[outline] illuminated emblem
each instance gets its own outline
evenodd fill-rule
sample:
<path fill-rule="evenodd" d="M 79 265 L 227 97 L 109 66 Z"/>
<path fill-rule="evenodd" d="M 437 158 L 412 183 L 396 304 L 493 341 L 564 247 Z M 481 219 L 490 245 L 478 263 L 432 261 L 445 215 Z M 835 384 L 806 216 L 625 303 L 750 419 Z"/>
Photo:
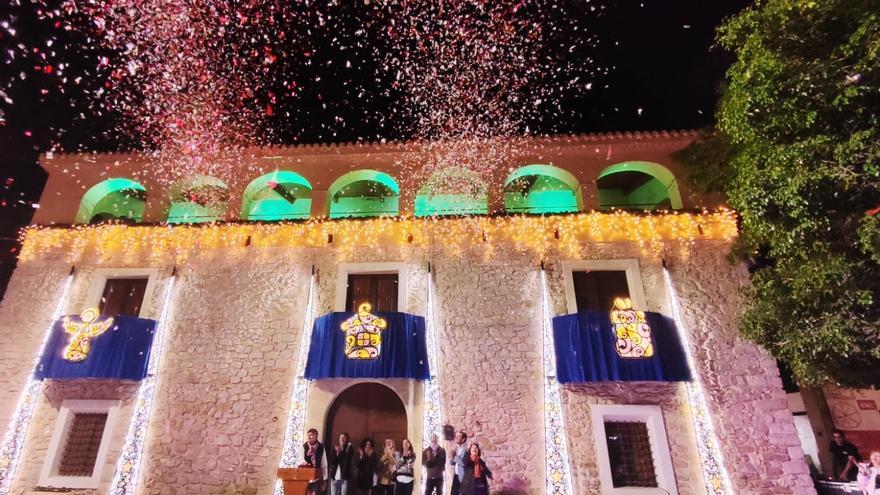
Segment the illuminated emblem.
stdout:
<path fill-rule="evenodd" d="M 610 314 L 610 318 L 616 339 L 616 350 L 619 356 L 625 358 L 645 358 L 653 356 L 654 352 L 651 335 L 651 329 L 646 322 L 645 313 L 641 311 L 637 311 L 632 308 L 632 304 L 630 298 L 615 298 L 613 308 Z"/>
<path fill-rule="evenodd" d="M 350 359 L 375 359 L 379 357 L 381 350 L 381 331 L 387 328 L 387 320 L 370 313 L 372 305 L 366 302 L 360 305 L 356 314 L 343 322 L 340 328 L 346 333 L 344 354 Z"/>
<path fill-rule="evenodd" d="M 92 339 L 104 333 L 113 323 L 114 319 L 111 317 L 102 319 L 97 308 L 88 308 L 80 314 L 79 321 L 74 321 L 68 316 L 63 319 L 62 324 L 65 332 L 71 335 L 70 340 L 67 346 L 63 351 L 63 358 L 68 361 L 75 362 L 80 362 L 85 360 L 88 356 L 90 349 Z"/>

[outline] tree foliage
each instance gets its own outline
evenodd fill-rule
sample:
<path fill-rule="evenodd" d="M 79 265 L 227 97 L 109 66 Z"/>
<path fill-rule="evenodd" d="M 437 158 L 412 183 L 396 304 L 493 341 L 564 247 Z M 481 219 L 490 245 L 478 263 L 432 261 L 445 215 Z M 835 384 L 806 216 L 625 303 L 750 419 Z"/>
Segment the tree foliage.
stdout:
<path fill-rule="evenodd" d="M 876 215 L 880 200 L 880 0 L 763 0 L 732 18 L 719 29 L 718 44 L 736 54 L 719 106 L 716 134 L 692 146 L 681 157 L 692 165 L 691 178 L 705 189 L 722 189 L 742 216 L 742 233 L 737 249 L 754 252 L 763 247 L 774 263 L 755 272 L 746 293 L 748 304 L 740 323 L 742 333 L 788 364 L 801 384 L 835 383 L 852 386 L 880 385 L 880 223 Z"/>

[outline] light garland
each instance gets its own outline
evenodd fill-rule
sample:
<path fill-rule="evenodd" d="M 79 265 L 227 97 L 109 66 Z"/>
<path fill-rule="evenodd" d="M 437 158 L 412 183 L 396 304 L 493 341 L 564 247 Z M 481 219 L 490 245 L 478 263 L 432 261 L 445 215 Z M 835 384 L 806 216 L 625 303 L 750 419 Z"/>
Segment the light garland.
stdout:
<path fill-rule="evenodd" d="M 291 394 L 291 399 L 283 444 L 282 454 L 279 464 L 280 468 L 292 468 L 299 464 L 301 453 L 300 446 L 304 440 L 303 434 L 308 396 L 308 381 L 304 378 L 307 362 L 308 350 L 311 342 L 312 326 L 313 296 L 316 277 L 312 272 L 309 284 L 306 307 L 296 365 L 296 373 L 294 377 Z M 281 480 L 276 480 L 274 494 L 283 495 L 283 488 Z"/>
<path fill-rule="evenodd" d="M 158 370 L 164 347 L 171 295 L 176 279 L 176 273 L 170 277 L 164 294 L 161 313 L 154 338 L 147 369 L 147 376 L 141 381 L 132 415 L 117 465 L 116 471 L 108 493 L 115 495 L 136 495 L 139 483 L 139 472 L 144 459 L 144 451 L 158 376 Z"/>
<path fill-rule="evenodd" d="M 551 495 L 573 495 L 570 470 L 570 461 L 567 450 L 567 438 L 559 388 L 559 384 L 556 377 L 556 363 L 550 319 L 546 274 L 543 267 L 540 271 L 542 316 L 543 356 L 544 384 L 544 421 L 546 494 Z"/>
<path fill-rule="evenodd" d="M 693 377 L 691 381 L 686 383 L 687 396 L 697 438 L 697 445 L 705 486 L 709 495 L 732 495 L 732 487 L 708 407 L 701 379 L 695 364 L 686 329 L 680 314 L 676 293 L 668 269 L 664 267 L 664 279 L 670 302 L 672 314 L 686 355 L 687 361 Z"/>
<path fill-rule="evenodd" d="M 485 245 L 491 250 L 494 243 L 507 243 L 542 256 L 554 248 L 570 256 L 579 255 L 583 242 L 634 242 L 643 253 L 658 256 L 671 243 L 686 254 L 696 239 L 731 241 L 737 234 L 736 213 L 725 209 L 698 213 L 663 212 L 654 214 L 637 214 L 620 211 L 609 213 L 596 212 L 542 216 L 525 215 L 496 217 L 419 218 L 387 217 L 356 220 L 348 219 L 338 220 L 314 219 L 299 223 L 258 224 L 254 223 L 221 223 L 198 225 L 77 225 L 67 228 L 30 227 L 22 232 L 22 261 L 39 259 L 53 253 L 64 253 L 72 262 L 94 253 L 100 260 L 120 256 L 125 260 L 159 262 L 174 258 L 178 263 L 206 251 L 221 249 L 225 254 L 250 247 L 337 247 L 344 250 L 360 246 L 390 245 L 425 247 L 437 243 L 441 249 L 456 254 L 473 245 Z"/>
<path fill-rule="evenodd" d="M 429 265 L 427 285 L 427 308 L 426 323 L 427 327 L 426 338 L 429 366 L 431 373 L 431 378 L 423 383 L 424 404 L 423 419 L 423 443 L 428 444 L 432 435 L 437 434 L 438 438 L 442 438 L 442 406 L 440 394 L 436 352 L 436 342 L 434 321 L 435 317 L 433 307 L 433 274 Z M 422 469 L 422 482 L 424 487 L 427 479 L 427 469 Z"/>
<path fill-rule="evenodd" d="M 14 477 L 26 438 L 28 429 L 42 386 L 42 381 L 35 379 L 33 372 L 41 360 L 55 323 L 61 316 L 74 276 L 72 269 L 62 288 L 48 328 L 45 332 L 34 362 L 31 373 L 18 400 L 15 411 L 4 435 L 3 442 L 0 446 L 0 495 L 7 495 L 11 493 Z"/>

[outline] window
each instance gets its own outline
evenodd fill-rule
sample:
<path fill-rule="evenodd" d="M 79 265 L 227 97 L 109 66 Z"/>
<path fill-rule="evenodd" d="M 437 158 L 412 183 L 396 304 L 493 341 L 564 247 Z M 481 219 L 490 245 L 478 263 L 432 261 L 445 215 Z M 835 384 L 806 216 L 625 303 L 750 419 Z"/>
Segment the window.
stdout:
<path fill-rule="evenodd" d="M 625 270 L 598 270 L 594 271 L 574 271 L 572 274 L 578 311 L 591 311 L 610 312 L 613 307 L 613 300 L 618 297 L 629 298 L 630 296 Z"/>
<path fill-rule="evenodd" d="M 104 268 L 96 269 L 92 280 L 89 285 L 84 304 L 80 310 L 95 307 L 103 314 L 113 316 L 118 314 L 143 318 L 151 318 L 155 319 L 159 316 L 151 312 L 154 290 L 156 281 L 161 279 L 158 268 Z"/>
<path fill-rule="evenodd" d="M 642 210 L 661 209 L 679 209 L 683 207 L 678 185 L 676 178 L 668 169 L 658 164 L 647 162 L 632 161 L 613 165 L 602 171 L 597 178 L 597 191 L 601 209 L 610 209 L 614 208 Z"/>
<path fill-rule="evenodd" d="M 58 470 L 58 475 L 63 476 L 88 477 L 93 473 L 105 427 L 108 417 L 108 413 L 73 413 L 70 428 L 62 452 Z"/>
<path fill-rule="evenodd" d="M 641 279 L 638 259 L 617 259 L 615 260 L 592 260 L 564 261 L 562 265 L 568 313 L 576 313 L 580 311 L 591 311 L 610 312 L 615 297 L 629 297 L 632 301 L 634 309 L 646 310 L 647 306 Z"/>
<path fill-rule="evenodd" d="M 407 278 L 406 274 L 407 266 L 405 262 L 368 262 L 364 263 L 340 263 L 337 274 L 334 311 L 356 311 L 359 304 L 365 301 L 370 301 L 374 311 L 406 311 Z"/>
<path fill-rule="evenodd" d="M 99 313 L 112 316 L 121 315 L 139 317 L 145 294 L 148 281 L 148 277 L 140 277 L 136 278 L 107 278 L 104 288 L 99 306 Z"/>
<path fill-rule="evenodd" d="M 101 182 L 90 188 L 82 198 L 76 217 L 76 223 L 98 223 L 106 221 L 124 221 L 136 223 L 141 221 L 145 210 L 147 193 L 146 188 L 142 185 L 129 179 L 119 178 L 112 178 Z"/>
<path fill-rule="evenodd" d="M 39 481 L 39 485 L 47 487 L 80 489 L 97 488 L 106 459 L 113 428 L 118 410 L 118 401 L 110 400 L 66 400 L 62 403 Z"/>
<path fill-rule="evenodd" d="M 228 198 L 228 188 L 224 182 L 216 178 L 205 176 L 196 176 L 189 179 L 183 180 L 172 185 L 169 190 L 171 201 L 166 222 L 170 224 L 185 223 L 197 223 L 221 221 L 225 216 Z"/>
<path fill-rule="evenodd" d="M 373 217 L 398 214 L 400 189 L 396 181 L 388 174 L 373 170 L 357 170 L 345 174 L 334 181 L 328 188 L 328 214 L 330 218 L 359 217 Z"/>
<path fill-rule="evenodd" d="M 398 273 L 383 274 L 349 274 L 346 298 L 346 311 L 357 311 L 360 304 L 367 302 L 371 304 L 373 311 L 381 311 L 396 312 L 398 299 Z"/>
<path fill-rule="evenodd" d="M 242 202 L 241 213 L 241 219 L 246 220 L 272 221 L 292 219 L 307 219 L 310 215 L 312 203 L 312 187 L 308 180 L 293 171 L 276 171 L 256 178 L 245 189 Z"/>
<path fill-rule="evenodd" d="M 614 487 L 657 487 L 656 472 L 652 455 L 648 429 L 646 423 L 637 421 L 605 421 L 605 436 Z"/>
<path fill-rule="evenodd" d="M 564 169 L 550 165 L 528 165 L 512 171 L 506 179 L 504 184 L 504 206 L 506 211 L 511 212 L 535 214 L 572 212 L 582 211 L 582 194 L 581 187 L 576 177 Z"/>
<path fill-rule="evenodd" d="M 677 490 L 660 406 L 648 405 L 591 405 L 594 442 L 597 453 L 602 493 L 609 494 L 658 494 L 663 493 L 676 494 Z"/>

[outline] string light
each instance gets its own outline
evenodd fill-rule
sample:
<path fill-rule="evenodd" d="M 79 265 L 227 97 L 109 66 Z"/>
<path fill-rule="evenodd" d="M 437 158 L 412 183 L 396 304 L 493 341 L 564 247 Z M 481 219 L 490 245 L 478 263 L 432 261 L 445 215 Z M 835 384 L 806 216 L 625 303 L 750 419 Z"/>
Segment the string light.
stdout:
<path fill-rule="evenodd" d="M 662 212 L 651 214 L 641 214 L 619 211 L 608 213 L 597 212 L 541 216 L 520 215 L 495 217 L 429 218 L 389 217 L 338 220 L 314 219 L 299 223 L 258 224 L 254 223 L 221 223 L 197 225 L 77 225 L 66 228 L 31 227 L 23 231 L 21 260 L 39 259 L 51 253 L 65 253 L 72 262 L 93 255 L 101 259 L 120 258 L 124 261 L 168 262 L 169 256 L 179 263 L 212 250 L 220 249 L 226 256 L 245 251 L 248 237 L 250 248 L 279 247 L 325 247 L 329 244 L 345 252 L 359 246 L 426 246 L 436 242 L 450 254 L 460 253 L 468 246 L 483 245 L 490 249 L 497 243 L 511 243 L 517 248 L 542 257 L 553 249 L 569 256 L 580 255 L 584 242 L 634 242 L 643 254 L 658 257 L 670 244 L 686 255 L 697 239 L 731 241 L 737 234 L 736 214 L 730 210 L 722 209 L 695 213 Z"/>
<path fill-rule="evenodd" d="M 171 295 L 177 276 L 175 267 L 169 280 L 164 294 L 162 309 L 154 338 L 149 360 L 146 377 L 141 382 L 129 426 L 117 465 L 116 471 L 108 493 L 115 495 L 136 495 L 139 482 L 138 474 L 144 458 L 144 451 L 157 381 L 159 365 L 164 348 L 166 331 Z"/>
<path fill-rule="evenodd" d="M 669 271 L 664 262 L 664 280 L 672 312 L 693 378 L 691 382 L 686 383 L 687 396 L 697 438 L 697 445 L 705 486 L 709 495 L 731 495 L 732 487 L 723 457 L 705 396 L 705 391 L 694 360 L 686 329 L 680 314 L 677 297 Z"/>
<path fill-rule="evenodd" d="M 291 468 L 297 466 L 302 451 L 299 447 L 304 441 L 303 434 L 308 397 L 308 381 L 304 378 L 307 361 L 308 350 L 310 346 L 312 329 L 313 294 L 316 278 L 313 267 L 308 290 L 307 303 L 303 323 L 294 379 L 291 393 L 291 397 L 281 459 L 278 467 L 285 468 Z M 276 480 L 274 494 L 283 495 L 283 488 L 281 480 Z"/>
<path fill-rule="evenodd" d="M 436 355 L 436 340 L 434 320 L 435 316 L 433 308 L 433 273 L 429 264 L 427 279 L 427 313 L 426 322 L 427 328 L 426 335 L 429 366 L 431 373 L 430 379 L 424 382 L 423 442 L 427 444 L 433 435 L 441 436 L 441 422 L 442 407 Z M 427 469 L 422 469 L 422 479 L 423 487 L 427 480 Z"/>
<path fill-rule="evenodd" d="M 3 442 L 0 446 L 0 495 L 9 495 L 12 490 L 13 480 L 20 458 L 23 446 L 42 384 L 40 380 L 35 379 L 32 371 L 17 403 L 15 411 L 4 435 Z M 49 339 L 53 331 L 55 322 L 60 318 L 74 277 L 74 269 L 72 268 L 61 290 L 48 328 L 45 332 L 31 370 L 35 370 L 42 357 Z"/>
<path fill-rule="evenodd" d="M 544 377 L 544 418 L 546 494 L 551 495 L 570 495 L 574 493 L 571 485 L 570 462 L 567 450 L 567 438 L 558 381 L 556 377 L 556 361 L 551 328 L 546 273 L 543 266 L 540 271 L 542 315 L 543 359 Z"/>

